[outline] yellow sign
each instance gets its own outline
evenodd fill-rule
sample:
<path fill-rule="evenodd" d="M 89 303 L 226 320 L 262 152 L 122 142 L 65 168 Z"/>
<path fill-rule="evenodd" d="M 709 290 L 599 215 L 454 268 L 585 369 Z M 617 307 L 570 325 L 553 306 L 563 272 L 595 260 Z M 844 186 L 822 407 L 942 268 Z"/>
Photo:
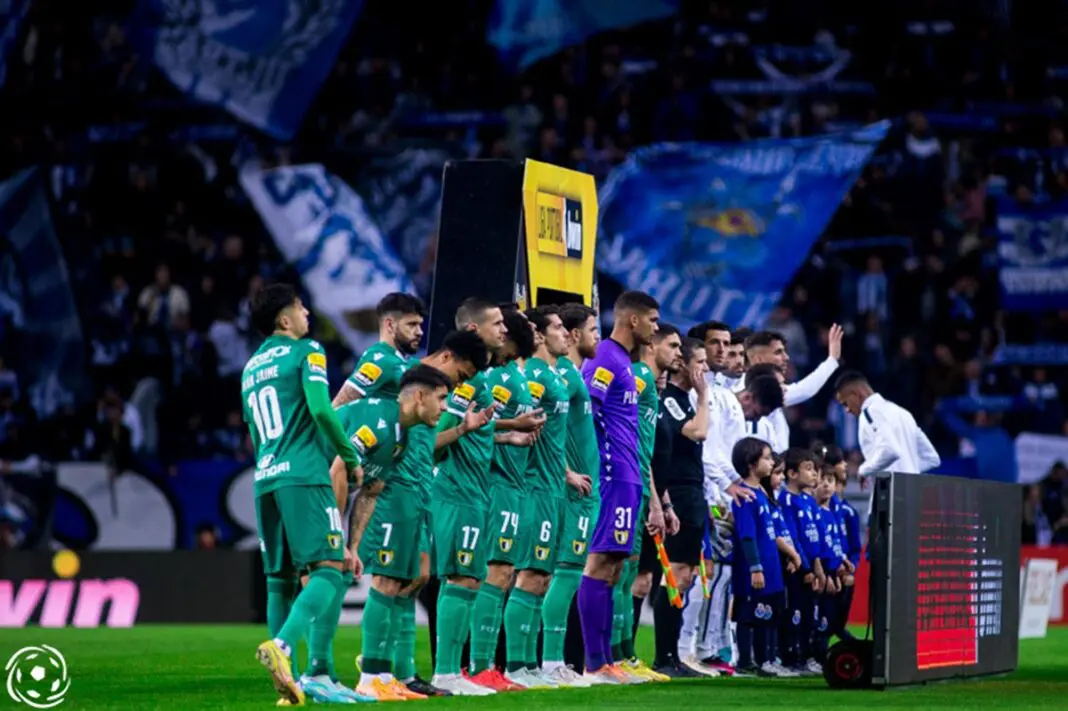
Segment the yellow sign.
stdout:
<path fill-rule="evenodd" d="M 529 299 L 532 306 L 538 306 L 538 289 L 548 289 L 574 295 L 588 305 L 592 304 L 598 209 L 595 181 L 591 175 L 532 160 L 526 160 L 523 189 L 524 219 L 527 263 L 530 286 Z"/>
<path fill-rule="evenodd" d="M 377 438 L 369 426 L 363 425 L 357 431 L 355 435 L 356 440 L 363 445 L 364 451 L 369 450 L 377 444 Z"/>

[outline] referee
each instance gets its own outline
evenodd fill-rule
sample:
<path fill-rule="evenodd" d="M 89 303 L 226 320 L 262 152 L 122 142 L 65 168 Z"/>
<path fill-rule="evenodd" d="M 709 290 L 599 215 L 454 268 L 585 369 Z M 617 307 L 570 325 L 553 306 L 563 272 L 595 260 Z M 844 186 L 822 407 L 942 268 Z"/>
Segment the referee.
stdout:
<path fill-rule="evenodd" d="M 683 367 L 671 377 L 661 396 L 653 458 L 656 485 L 661 496 L 666 491 L 680 522 L 678 534 L 667 538 L 665 545 L 680 595 L 684 596 L 692 583 L 695 569 L 699 563 L 706 523 L 708 516 L 703 490 L 702 442 L 707 435 L 709 418 L 706 350 L 702 341 L 687 337 L 681 341 Z M 672 606 L 663 580 L 654 605 L 656 655 L 654 666 L 656 671 L 674 678 L 719 675 L 713 670 L 702 670 L 678 659 L 678 644 L 682 619 L 681 610 Z M 690 389 L 697 394 L 697 403 L 690 403 Z"/>

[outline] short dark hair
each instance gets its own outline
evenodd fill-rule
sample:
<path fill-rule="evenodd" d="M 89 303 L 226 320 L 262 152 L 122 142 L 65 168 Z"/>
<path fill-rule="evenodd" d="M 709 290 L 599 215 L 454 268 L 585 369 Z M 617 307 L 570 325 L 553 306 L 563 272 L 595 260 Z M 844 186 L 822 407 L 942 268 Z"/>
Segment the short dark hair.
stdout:
<path fill-rule="evenodd" d="M 654 334 L 653 338 L 655 342 L 660 342 L 665 338 L 674 335 L 679 335 L 681 338 L 681 332 L 677 327 L 669 323 L 660 322 L 658 325 L 658 331 Z"/>
<path fill-rule="evenodd" d="M 641 291 L 632 290 L 624 292 L 615 300 L 614 307 L 614 311 L 636 311 L 643 312 L 657 310 L 660 308 L 658 301 L 650 295 Z"/>
<path fill-rule="evenodd" d="M 703 344 L 708 332 L 716 330 L 726 331 L 730 334 L 730 326 L 720 321 L 710 320 L 698 324 L 690 328 L 687 333 L 687 337 L 695 338 L 701 341 Z"/>
<path fill-rule="evenodd" d="M 748 327 L 741 327 L 732 332 L 731 346 L 741 345 L 744 347 L 746 339 L 753 333 L 752 329 Z"/>
<path fill-rule="evenodd" d="M 559 316 L 560 310 L 558 306 L 552 305 L 544 305 L 535 308 L 527 309 L 525 313 L 529 321 L 534 325 L 537 332 L 544 335 L 548 329 L 550 321 L 549 316 L 554 315 Z"/>
<path fill-rule="evenodd" d="M 762 376 L 755 378 L 746 378 L 746 389 L 761 407 L 767 411 L 771 412 L 783 406 L 783 393 L 782 386 L 774 376 Z"/>
<path fill-rule="evenodd" d="M 868 384 L 868 380 L 863 374 L 858 371 L 852 370 L 848 370 L 839 375 L 835 382 L 835 391 L 838 392 L 848 386 L 856 384 Z"/>
<path fill-rule="evenodd" d="M 753 437 L 744 437 L 735 444 L 732 450 L 731 457 L 732 464 L 738 474 L 743 477 L 748 476 L 750 468 L 760 459 L 765 449 L 770 449 L 769 445 L 763 440 Z"/>
<path fill-rule="evenodd" d="M 826 444 L 817 441 L 813 443 L 812 450 L 815 455 L 821 459 L 823 463 L 832 466 L 836 466 L 845 460 L 844 454 L 841 448 L 834 444 Z"/>
<path fill-rule="evenodd" d="M 763 363 L 750 366 L 747 370 L 745 376 L 747 381 L 752 378 L 767 377 L 776 377 L 778 370 L 772 363 Z"/>
<path fill-rule="evenodd" d="M 415 314 L 426 318 L 426 308 L 424 303 L 419 297 L 401 292 L 394 292 L 387 295 L 380 300 L 376 308 L 377 315 L 380 319 L 387 315 L 395 314 L 400 315 Z"/>
<path fill-rule="evenodd" d="M 447 390 L 452 387 L 452 382 L 446 374 L 436 368 L 420 363 L 408 369 L 403 375 L 399 384 L 399 390 L 402 391 L 409 387 L 421 386 L 432 389 L 443 388 Z"/>
<path fill-rule="evenodd" d="M 264 336 L 269 336 L 276 330 L 279 313 L 286 308 L 293 305 L 298 298 L 298 293 L 292 285 L 284 283 L 275 283 L 263 287 L 254 297 L 251 306 L 251 320 L 257 330 Z"/>
<path fill-rule="evenodd" d="M 472 363 L 478 371 L 486 370 L 490 362 L 490 355 L 484 341 L 474 332 L 464 330 L 462 331 L 450 331 L 445 337 L 439 350 L 452 353 L 455 358 Z"/>
<path fill-rule="evenodd" d="M 590 317 L 596 318 L 597 315 L 594 309 L 584 304 L 574 303 L 564 304 L 560 309 L 560 316 L 565 328 L 569 331 L 582 328 Z"/>
<path fill-rule="evenodd" d="M 800 447 L 791 447 L 784 452 L 783 456 L 785 463 L 785 471 L 788 478 L 790 472 L 798 472 L 802 464 L 806 462 L 811 462 L 816 463 L 817 459 L 814 453 L 807 449 Z"/>
<path fill-rule="evenodd" d="M 776 341 L 782 342 L 784 346 L 787 345 L 787 341 L 779 332 L 764 330 L 755 332 L 748 336 L 745 341 L 745 349 L 748 350 L 754 347 L 770 346 Z"/>
<path fill-rule="evenodd" d="M 704 349 L 704 343 L 698 339 L 690 337 L 685 337 L 681 339 L 681 353 L 684 363 L 689 364 L 695 353 Z"/>
<path fill-rule="evenodd" d="M 772 486 L 772 480 L 770 476 L 760 480 L 760 483 L 766 494 L 771 507 L 775 508 L 779 507 L 775 491 Z M 773 472 L 783 464 L 783 456 L 772 451 L 773 466 L 772 469 Z"/>
<path fill-rule="evenodd" d="M 469 297 L 462 301 L 457 310 L 455 316 L 455 327 L 462 330 L 471 324 L 479 325 L 484 319 L 486 312 L 499 307 L 496 303 L 479 297 Z"/>
<path fill-rule="evenodd" d="M 534 334 L 530 327 L 530 323 L 523 313 L 517 310 L 507 309 L 503 311 L 505 326 L 507 330 L 507 340 L 515 344 L 518 357 L 525 358 L 531 357 L 535 351 Z"/>

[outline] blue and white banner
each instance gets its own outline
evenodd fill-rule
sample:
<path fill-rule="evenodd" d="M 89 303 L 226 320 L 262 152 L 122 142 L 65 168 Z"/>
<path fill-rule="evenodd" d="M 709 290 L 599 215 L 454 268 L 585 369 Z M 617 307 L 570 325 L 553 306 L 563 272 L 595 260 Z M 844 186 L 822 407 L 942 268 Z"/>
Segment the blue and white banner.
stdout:
<path fill-rule="evenodd" d="M 145 0 L 136 22 L 157 66 L 180 90 L 203 102 L 222 106 L 239 119 L 282 139 L 290 139 L 296 132 L 309 105 L 330 72 L 339 51 L 362 8 L 363 0 L 320 0 L 311 3 L 294 0 Z"/>
<path fill-rule="evenodd" d="M 90 393 L 86 368 L 83 335 L 63 252 L 54 230 L 45 185 L 36 168 L 30 168 L 0 184 L 0 318 L 14 330 L 7 334 L 0 326 L 0 339 L 14 346 L 17 373 L 38 415 L 44 418 L 65 404 L 72 404 Z"/>
<path fill-rule="evenodd" d="M 0 87 L 3 87 L 6 80 L 8 56 L 18 38 L 22 23 L 30 6 L 31 0 L 0 0 Z"/>
<path fill-rule="evenodd" d="M 407 271 L 380 228 L 370 216 L 363 200 L 351 187 L 320 164 L 288 166 L 263 171 L 249 163 L 241 172 L 241 182 L 245 192 L 260 215 L 285 259 L 298 271 L 317 311 L 327 317 L 352 349 L 359 353 L 377 340 L 376 305 L 389 292 L 414 290 Z"/>
<path fill-rule="evenodd" d="M 490 18 L 487 31 L 487 42 L 498 49 L 502 61 L 513 68 L 522 69 L 569 46 L 581 43 L 588 37 L 599 32 L 633 25 L 670 16 L 676 13 L 680 4 L 677 0 L 497 0 Z"/>
<path fill-rule="evenodd" d="M 611 174 L 600 196 L 601 231 L 598 243 L 598 268 L 631 289 L 647 291 L 661 302 L 663 319 L 683 328 L 706 319 L 722 320 L 736 327 L 762 324 L 891 125 L 884 121 L 850 133 L 801 139 L 760 141 L 742 144 L 662 144 L 639 149 Z"/>
<path fill-rule="evenodd" d="M 1068 309 L 1068 201 L 1062 200 L 1023 206 L 1011 197 L 1003 197 L 997 201 L 997 218 L 999 273 L 1003 309 L 1013 311 L 1035 311 Z"/>

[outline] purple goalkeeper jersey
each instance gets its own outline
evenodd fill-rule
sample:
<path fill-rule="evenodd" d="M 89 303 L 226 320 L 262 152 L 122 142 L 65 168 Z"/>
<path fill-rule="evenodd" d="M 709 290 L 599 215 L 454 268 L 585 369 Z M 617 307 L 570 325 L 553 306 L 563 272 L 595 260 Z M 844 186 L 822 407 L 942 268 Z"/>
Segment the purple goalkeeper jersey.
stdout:
<path fill-rule="evenodd" d="M 638 410 L 638 392 L 629 354 L 621 344 L 610 338 L 600 342 L 595 356 L 583 363 L 582 374 L 591 398 L 593 416 L 601 459 L 600 480 L 602 484 L 612 481 L 641 484 L 638 455 L 639 443 Z"/>

